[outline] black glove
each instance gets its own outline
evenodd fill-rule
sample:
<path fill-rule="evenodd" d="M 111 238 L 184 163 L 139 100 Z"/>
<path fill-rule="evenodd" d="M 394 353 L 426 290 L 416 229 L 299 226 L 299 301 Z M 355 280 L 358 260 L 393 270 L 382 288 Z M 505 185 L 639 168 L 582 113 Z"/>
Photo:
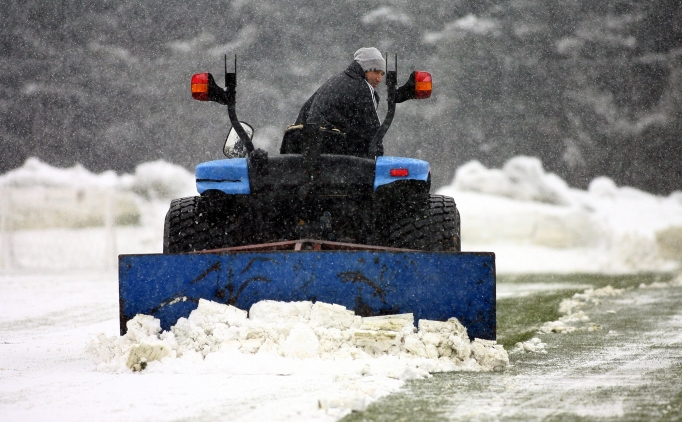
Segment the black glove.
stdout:
<path fill-rule="evenodd" d="M 415 70 L 410 75 L 407 82 L 402 86 L 396 90 L 396 103 L 401 103 L 408 100 L 415 98 Z"/>

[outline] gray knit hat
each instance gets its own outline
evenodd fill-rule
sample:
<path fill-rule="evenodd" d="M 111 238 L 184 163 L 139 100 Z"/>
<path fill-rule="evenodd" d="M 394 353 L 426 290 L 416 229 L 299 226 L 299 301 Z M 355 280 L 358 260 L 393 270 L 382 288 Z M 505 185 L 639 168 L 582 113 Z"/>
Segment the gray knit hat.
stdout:
<path fill-rule="evenodd" d="M 372 70 L 380 70 L 386 73 L 386 63 L 381 53 L 378 49 L 373 47 L 367 48 L 361 48 L 355 52 L 354 60 L 360 64 L 362 68 L 365 72 Z"/>

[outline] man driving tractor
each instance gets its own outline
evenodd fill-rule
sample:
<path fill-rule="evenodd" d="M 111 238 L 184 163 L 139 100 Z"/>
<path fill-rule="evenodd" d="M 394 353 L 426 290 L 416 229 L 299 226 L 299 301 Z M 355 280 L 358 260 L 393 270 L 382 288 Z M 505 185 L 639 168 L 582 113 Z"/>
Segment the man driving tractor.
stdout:
<path fill-rule="evenodd" d="M 350 155 L 371 158 L 370 144 L 381 125 L 377 111 L 379 103 L 379 95 L 376 91 L 377 86 L 381 83 L 386 72 L 386 61 L 378 49 L 371 47 L 358 49 L 354 55 L 354 59 L 344 71 L 325 82 L 304 104 L 300 111 L 294 127 L 301 128 L 308 125 L 339 133 L 337 142 L 330 146 L 335 154 Z M 414 98 L 414 71 L 407 83 L 396 90 L 396 104 Z M 383 143 L 377 144 L 377 155 L 383 155 Z"/>

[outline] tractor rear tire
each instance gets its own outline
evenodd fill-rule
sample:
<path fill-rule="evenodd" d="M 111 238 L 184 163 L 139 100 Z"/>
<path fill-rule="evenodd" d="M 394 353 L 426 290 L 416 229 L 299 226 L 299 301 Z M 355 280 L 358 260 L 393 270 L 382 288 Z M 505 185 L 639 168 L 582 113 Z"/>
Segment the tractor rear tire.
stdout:
<path fill-rule="evenodd" d="M 235 214 L 229 211 L 229 205 L 204 197 L 196 196 L 177 199 L 173 200 L 165 218 L 163 246 L 163 253 L 178 253 L 208 250 L 240 245 L 244 244 L 243 234 L 238 231 Z"/>
<path fill-rule="evenodd" d="M 399 248 L 415 249 L 425 251 L 452 251 L 457 252 L 461 251 L 460 230 L 460 217 L 454 199 L 446 196 L 438 195 L 430 195 L 427 206 L 410 216 L 399 219 L 390 226 L 389 241 L 389 246 Z"/>

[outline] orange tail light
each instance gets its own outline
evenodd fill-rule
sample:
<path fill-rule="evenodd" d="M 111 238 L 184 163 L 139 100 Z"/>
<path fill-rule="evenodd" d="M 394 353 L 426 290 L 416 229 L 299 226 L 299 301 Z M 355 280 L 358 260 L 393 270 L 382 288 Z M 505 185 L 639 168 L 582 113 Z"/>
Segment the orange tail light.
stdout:
<path fill-rule="evenodd" d="M 415 99 L 425 99 L 430 97 L 432 92 L 432 78 L 430 72 L 420 71 L 415 71 Z"/>
<path fill-rule="evenodd" d="M 191 83 L 191 87 L 192 97 L 196 100 L 203 101 L 207 101 L 209 96 L 209 73 L 200 73 L 192 75 Z"/>

